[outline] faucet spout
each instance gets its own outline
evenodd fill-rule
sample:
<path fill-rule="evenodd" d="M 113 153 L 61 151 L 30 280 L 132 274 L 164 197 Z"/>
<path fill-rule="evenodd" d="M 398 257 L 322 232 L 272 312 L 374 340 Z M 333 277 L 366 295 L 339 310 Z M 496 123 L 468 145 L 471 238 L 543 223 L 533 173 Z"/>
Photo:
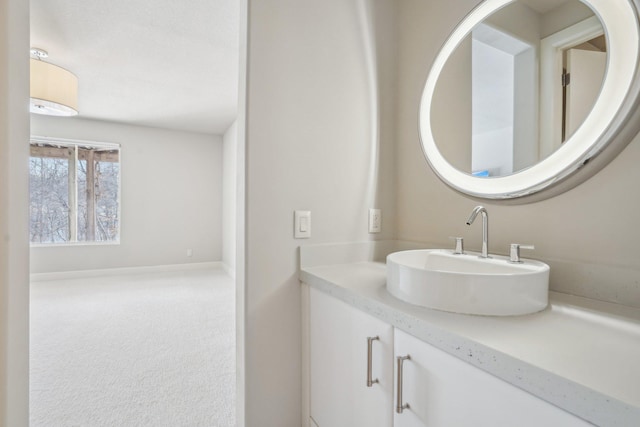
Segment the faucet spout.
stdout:
<path fill-rule="evenodd" d="M 466 223 L 467 225 L 471 225 L 475 220 L 478 214 L 482 214 L 482 245 L 481 258 L 489 258 L 488 249 L 488 214 L 486 209 L 482 206 L 476 206 L 473 210 Z"/>

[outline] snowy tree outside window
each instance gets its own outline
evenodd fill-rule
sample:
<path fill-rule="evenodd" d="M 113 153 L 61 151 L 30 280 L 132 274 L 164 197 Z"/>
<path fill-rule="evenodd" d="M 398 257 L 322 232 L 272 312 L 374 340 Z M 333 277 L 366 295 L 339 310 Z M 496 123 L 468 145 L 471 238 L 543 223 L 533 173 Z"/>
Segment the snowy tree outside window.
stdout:
<path fill-rule="evenodd" d="M 30 147 L 30 241 L 36 244 L 86 242 L 119 242 L 120 226 L 120 149 L 118 144 L 95 143 L 39 138 L 33 137 Z"/>

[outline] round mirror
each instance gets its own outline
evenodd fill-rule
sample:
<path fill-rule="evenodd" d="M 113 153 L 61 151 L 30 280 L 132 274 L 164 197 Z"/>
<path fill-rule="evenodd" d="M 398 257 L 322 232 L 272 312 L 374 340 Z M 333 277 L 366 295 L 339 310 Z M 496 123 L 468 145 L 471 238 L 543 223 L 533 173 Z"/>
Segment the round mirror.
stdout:
<path fill-rule="evenodd" d="M 542 199 L 570 189 L 599 170 L 622 150 L 639 129 L 638 110 L 640 87 L 638 76 L 638 39 L 637 4 L 630 0 L 484 0 L 458 25 L 435 59 L 425 85 L 420 107 L 420 135 L 427 160 L 439 177 L 457 191 L 479 198 L 524 202 Z"/>

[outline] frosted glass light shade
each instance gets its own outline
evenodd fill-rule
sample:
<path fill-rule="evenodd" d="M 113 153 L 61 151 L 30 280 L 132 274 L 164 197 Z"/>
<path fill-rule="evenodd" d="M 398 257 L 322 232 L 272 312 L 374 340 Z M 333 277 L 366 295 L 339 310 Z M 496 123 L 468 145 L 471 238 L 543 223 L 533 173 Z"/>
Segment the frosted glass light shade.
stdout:
<path fill-rule="evenodd" d="M 73 116 L 78 114 L 77 101 L 78 85 L 78 81 L 76 76 L 70 72 L 60 67 L 40 60 L 30 59 L 30 111 L 33 113 L 57 116 Z"/>

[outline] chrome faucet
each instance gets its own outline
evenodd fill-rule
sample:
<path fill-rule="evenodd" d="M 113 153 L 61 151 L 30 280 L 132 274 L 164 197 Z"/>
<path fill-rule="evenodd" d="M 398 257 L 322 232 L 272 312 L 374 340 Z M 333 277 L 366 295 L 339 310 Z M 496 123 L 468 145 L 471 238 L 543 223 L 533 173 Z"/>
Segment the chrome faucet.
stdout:
<path fill-rule="evenodd" d="M 471 214 L 466 223 L 467 225 L 471 225 L 474 221 L 479 213 L 483 214 L 482 215 L 483 226 L 482 231 L 482 247 L 481 258 L 489 258 L 488 249 L 488 214 L 486 209 L 482 206 L 476 206 L 473 210 Z"/>

